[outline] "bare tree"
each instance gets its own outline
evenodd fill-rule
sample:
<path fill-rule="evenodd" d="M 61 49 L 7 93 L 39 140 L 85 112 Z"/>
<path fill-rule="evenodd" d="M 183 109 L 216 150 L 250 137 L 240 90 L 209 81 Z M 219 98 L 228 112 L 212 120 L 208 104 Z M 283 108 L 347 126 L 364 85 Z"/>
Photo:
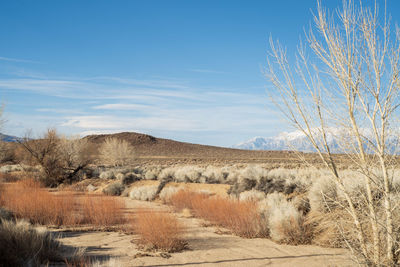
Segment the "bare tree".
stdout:
<path fill-rule="evenodd" d="M 35 140 L 27 137 L 19 143 L 27 155 L 28 159 L 24 159 L 34 164 L 39 164 L 42 168 L 44 174 L 43 181 L 47 186 L 56 186 L 61 183 L 66 182 L 70 182 L 75 179 L 78 172 L 85 168 L 91 161 L 91 159 L 88 148 L 88 142 L 84 139 L 60 137 L 54 129 L 49 129 L 44 135 L 43 137 Z"/>
<path fill-rule="evenodd" d="M 107 138 L 102 145 L 99 150 L 100 158 L 101 163 L 108 165 L 116 166 L 120 166 L 125 165 L 131 163 L 134 158 L 134 151 L 132 146 L 127 141 L 114 138 Z"/>
<path fill-rule="evenodd" d="M 77 137 L 72 137 L 68 138 L 64 136 L 59 139 L 58 146 L 58 151 L 60 163 L 60 168 L 62 168 L 64 175 L 64 180 L 69 182 L 74 180 L 79 171 L 83 170 L 84 168 L 92 162 L 92 158 L 89 147 L 90 145 L 87 140 Z"/>
<path fill-rule="evenodd" d="M 393 156 L 394 148 L 398 141 L 398 130 L 400 97 L 399 63 L 400 53 L 400 32 L 398 28 L 392 31 L 385 7 L 383 17 L 378 16 L 379 12 L 377 3 L 372 9 L 344 0 L 342 9 L 336 12 L 330 12 L 321 6 L 319 0 L 316 14 L 313 17 L 314 25 L 306 34 L 306 44 L 300 43 L 295 64 L 291 64 L 284 49 L 279 43 L 270 39 L 270 50 L 266 75 L 273 85 L 274 90 L 270 90 L 275 102 L 289 121 L 306 135 L 326 167 L 331 171 L 331 176 L 346 200 L 341 206 L 350 216 L 355 230 L 356 236 L 352 242 L 347 242 L 350 249 L 358 255 L 361 263 L 376 266 L 394 266 L 399 264 L 400 245 L 399 240 L 400 221 L 394 219 L 395 214 L 399 208 L 397 199 L 399 195 L 393 185 L 393 170 L 397 167 L 398 159 Z M 344 183 L 344 178 L 339 169 L 337 160 L 327 139 L 332 127 L 343 129 L 342 133 L 335 136 L 337 142 L 342 150 L 363 176 L 363 190 L 362 199 L 356 200 L 349 193 Z"/>

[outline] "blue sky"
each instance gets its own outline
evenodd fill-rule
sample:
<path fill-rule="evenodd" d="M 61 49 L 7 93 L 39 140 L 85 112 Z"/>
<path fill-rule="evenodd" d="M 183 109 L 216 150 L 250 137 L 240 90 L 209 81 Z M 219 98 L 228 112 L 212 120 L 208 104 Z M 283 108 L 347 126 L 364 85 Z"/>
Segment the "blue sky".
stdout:
<path fill-rule="evenodd" d="M 262 70 L 266 63 L 267 45 L 270 34 L 284 43 L 290 53 L 295 51 L 299 38 L 311 21 L 311 10 L 316 8 L 316 0 L 290 1 L 214 1 L 90 1 L 0 1 L 0 97 L 5 106 L 4 116 L 7 121 L 1 132 L 22 136 L 30 129 L 38 135 L 49 127 L 54 127 L 64 134 L 83 134 L 107 132 L 136 131 L 160 137 L 202 144 L 229 146 L 256 136 L 271 136 L 290 129 L 269 99 L 266 92 L 270 85 L 262 75 Z M 388 8 L 395 21 L 399 21 L 400 2 L 393 0 L 388 0 Z M 331 8 L 342 4 L 339 0 L 323 1 Z"/>

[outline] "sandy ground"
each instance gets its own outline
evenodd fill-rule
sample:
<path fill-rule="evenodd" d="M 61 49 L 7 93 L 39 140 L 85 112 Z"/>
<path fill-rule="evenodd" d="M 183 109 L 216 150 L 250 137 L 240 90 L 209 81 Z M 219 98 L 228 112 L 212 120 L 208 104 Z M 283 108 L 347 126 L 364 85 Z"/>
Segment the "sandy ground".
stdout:
<path fill-rule="evenodd" d="M 342 249 L 329 249 L 312 246 L 290 246 L 277 244 L 267 239 L 246 239 L 228 234 L 221 234 L 215 232 L 225 232 L 213 227 L 205 227 L 202 220 L 188 217 L 178 213 L 179 218 L 187 227 L 186 237 L 190 249 L 177 253 L 172 253 L 168 259 L 157 253 L 149 253 L 152 255 L 138 257 L 138 253 L 142 253 L 135 244 L 136 236 L 123 233 L 113 232 L 62 232 L 61 243 L 76 247 L 87 247 L 87 254 L 101 259 L 106 259 L 110 257 L 118 257 L 120 266 L 308 266 L 350 266 L 354 265 L 346 251 Z M 166 210 L 170 208 L 159 203 L 138 201 L 125 198 L 129 213 L 148 208 Z"/>

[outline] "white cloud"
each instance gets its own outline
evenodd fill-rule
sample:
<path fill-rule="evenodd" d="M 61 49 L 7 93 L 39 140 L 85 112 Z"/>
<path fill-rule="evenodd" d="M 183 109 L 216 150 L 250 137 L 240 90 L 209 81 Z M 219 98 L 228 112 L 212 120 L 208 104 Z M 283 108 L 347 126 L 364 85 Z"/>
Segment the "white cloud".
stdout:
<path fill-rule="evenodd" d="M 174 130 L 196 130 L 196 125 L 192 122 L 180 119 L 174 118 L 144 117 L 138 118 L 130 118 L 128 117 L 122 118 L 114 116 L 78 116 L 74 117 L 68 118 L 66 122 L 62 123 L 61 126 L 65 126 L 83 129 L 93 130 L 116 129 L 118 130 L 123 129 L 144 129 L 148 130 L 155 129 L 160 129 L 173 131 Z"/>
<path fill-rule="evenodd" d="M 118 104 L 107 104 L 95 106 L 94 105 L 93 109 L 114 110 L 141 110 L 141 111 L 145 109 L 152 108 L 148 105 L 134 104 L 124 104 L 120 103 Z"/>

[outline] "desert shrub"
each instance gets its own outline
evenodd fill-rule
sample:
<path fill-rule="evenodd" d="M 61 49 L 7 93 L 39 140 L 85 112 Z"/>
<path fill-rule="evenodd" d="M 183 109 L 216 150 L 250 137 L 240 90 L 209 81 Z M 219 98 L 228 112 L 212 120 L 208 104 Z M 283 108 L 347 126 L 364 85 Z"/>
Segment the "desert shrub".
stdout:
<path fill-rule="evenodd" d="M 93 166 L 89 169 L 91 170 L 90 176 L 96 178 L 100 178 L 101 173 L 105 171 L 107 169 L 103 166 Z"/>
<path fill-rule="evenodd" d="M 110 170 L 105 171 L 101 172 L 99 178 L 104 179 L 113 179 L 115 178 L 115 174 L 114 171 Z"/>
<path fill-rule="evenodd" d="M 158 187 L 158 185 L 150 185 L 146 186 L 140 186 L 132 188 L 129 194 L 129 197 L 133 199 L 138 200 L 150 201 L 154 199 L 156 195 Z"/>
<path fill-rule="evenodd" d="M 134 157 L 134 153 L 133 146 L 126 141 L 115 138 L 107 138 L 102 145 L 99 150 L 99 157 L 102 164 L 114 166 L 121 166 L 129 164 L 133 161 Z"/>
<path fill-rule="evenodd" d="M 95 191 L 97 188 L 97 187 L 91 184 L 89 184 L 88 186 L 87 184 L 86 191 L 91 192 Z"/>
<path fill-rule="evenodd" d="M 276 192 L 284 192 L 288 194 L 292 193 L 294 191 L 290 189 L 288 191 L 290 192 L 286 192 L 285 187 L 285 181 L 280 179 L 275 179 L 267 177 L 262 177 L 258 182 L 255 188 L 260 191 L 264 192 L 267 194 L 273 193 Z"/>
<path fill-rule="evenodd" d="M 1 141 L 0 144 L 0 163 L 13 162 L 17 162 L 17 158 L 15 154 L 16 145 L 12 142 L 5 142 Z"/>
<path fill-rule="evenodd" d="M 266 202 L 268 215 L 267 214 L 270 235 L 273 240 L 278 242 L 295 245 L 302 244 L 307 244 L 311 243 L 313 236 L 313 225 L 307 221 L 305 216 L 295 208 L 293 204 L 287 200 L 281 193 L 274 193 L 267 196 Z"/>
<path fill-rule="evenodd" d="M 5 165 L 0 167 L 0 173 L 18 172 L 23 171 L 24 171 L 24 167 L 23 169 L 22 165 L 16 164 L 12 165 Z"/>
<path fill-rule="evenodd" d="M 125 185 L 128 185 L 136 181 L 142 180 L 141 179 L 141 177 L 137 174 L 133 172 L 128 172 L 130 173 L 125 174 L 123 178 L 121 179 L 121 183 Z"/>
<path fill-rule="evenodd" d="M 344 240 L 344 232 L 348 235 L 348 239 L 354 239 L 354 232 L 350 229 L 354 228 L 351 224 L 349 218 L 349 214 L 342 210 L 338 209 L 328 213 L 324 213 L 316 211 L 311 211 L 307 216 L 308 221 L 314 226 L 314 237 L 312 243 L 319 246 L 327 247 L 342 248 L 347 247 L 345 238 Z M 355 240 L 349 241 L 351 242 Z M 344 220 L 342 219 L 347 218 Z M 344 223 L 337 223 L 342 222 Z"/>
<path fill-rule="evenodd" d="M 108 226 L 117 225 L 125 222 L 125 218 L 123 213 L 123 209 L 125 208 L 124 200 L 116 197 L 104 196 L 93 196 L 87 195 L 79 199 L 80 209 L 82 218 L 81 219 L 81 223 L 90 224 L 100 226 Z"/>
<path fill-rule="evenodd" d="M 265 193 L 260 191 L 254 190 L 249 190 L 251 191 L 247 191 L 240 193 L 239 198 L 240 201 L 259 201 L 265 199 L 266 195 Z"/>
<path fill-rule="evenodd" d="M 103 193 L 107 195 L 116 196 L 122 195 L 121 194 L 125 188 L 124 185 L 119 182 L 116 182 L 109 185 L 105 188 L 103 189 Z"/>
<path fill-rule="evenodd" d="M 152 169 L 148 169 L 145 173 L 144 178 L 147 180 L 157 180 L 159 175 L 161 171 L 161 169 L 157 168 L 150 168 Z"/>
<path fill-rule="evenodd" d="M 184 231 L 184 227 L 173 214 L 169 213 L 146 210 L 137 215 L 133 224 L 135 231 L 139 236 L 139 242 L 147 249 L 152 249 L 161 250 L 169 252 L 174 252 L 183 250 L 186 246 L 186 243 L 183 238 Z"/>
<path fill-rule="evenodd" d="M 311 211 L 328 212 L 337 207 L 336 198 L 337 200 L 337 190 L 336 186 L 332 180 L 327 177 L 322 177 L 315 181 L 311 187 L 308 193 L 308 198 L 310 199 Z"/>
<path fill-rule="evenodd" d="M 161 191 L 159 195 L 159 198 L 165 203 L 167 203 L 173 195 L 174 195 L 178 192 L 184 188 L 180 187 L 168 186 L 169 187 L 164 187 Z"/>
<path fill-rule="evenodd" d="M 173 181 L 175 177 L 175 171 L 176 171 L 175 167 L 169 167 L 161 170 L 161 171 L 157 177 L 158 180 L 169 180 Z"/>
<path fill-rule="evenodd" d="M 124 179 L 125 175 L 124 173 L 117 173 L 115 176 L 116 179 L 120 180 Z"/>
<path fill-rule="evenodd" d="M 202 169 L 196 166 L 190 165 L 189 166 L 185 166 L 177 168 L 174 173 L 173 176 L 175 182 L 198 182 L 202 174 Z"/>
<path fill-rule="evenodd" d="M 203 183 L 208 183 L 212 184 L 217 183 L 225 183 L 227 178 L 229 174 L 227 171 L 223 171 L 222 168 L 220 168 L 212 166 L 207 166 L 207 168 L 203 171 L 202 176 L 203 179 L 204 177 Z"/>
<path fill-rule="evenodd" d="M 228 191 L 228 194 L 230 194 L 238 197 L 242 192 L 248 191 L 256 187 L 258 181 L 246 178 L 242 178 L 238 180 L 232 185 Z"/>
<path fill-rule="evenodd" d="M 14 214 L 10 211 L 2 207 L 0 207 L 0 221 L 3 220 L 12 220 L 14 218 Z"/>
<path fill-rule="evenodd" d="M 243 178 L 244 179 L 249 179 L 258 181 L 259 179 L 263 177 L 267 177 L 268 173 L 268 170 L 264 169 L 259 165 L 250 164 L 252 165 L 249 165 L 245 168 L 241 170 L 239 179 Z"/>
<path fill-rule="evenodd" d="M 51 261 L 58 261 L 62 260 L 60 253 L 60 244 L 51 234 L 44 230 L 34 228 L 29 224 L 25 222 L 19 221 L 15 223 L 11 221 L 2 220 L 0 224 L 0 266 L 41 266 L 41 264 L 47 264 Z"/>

